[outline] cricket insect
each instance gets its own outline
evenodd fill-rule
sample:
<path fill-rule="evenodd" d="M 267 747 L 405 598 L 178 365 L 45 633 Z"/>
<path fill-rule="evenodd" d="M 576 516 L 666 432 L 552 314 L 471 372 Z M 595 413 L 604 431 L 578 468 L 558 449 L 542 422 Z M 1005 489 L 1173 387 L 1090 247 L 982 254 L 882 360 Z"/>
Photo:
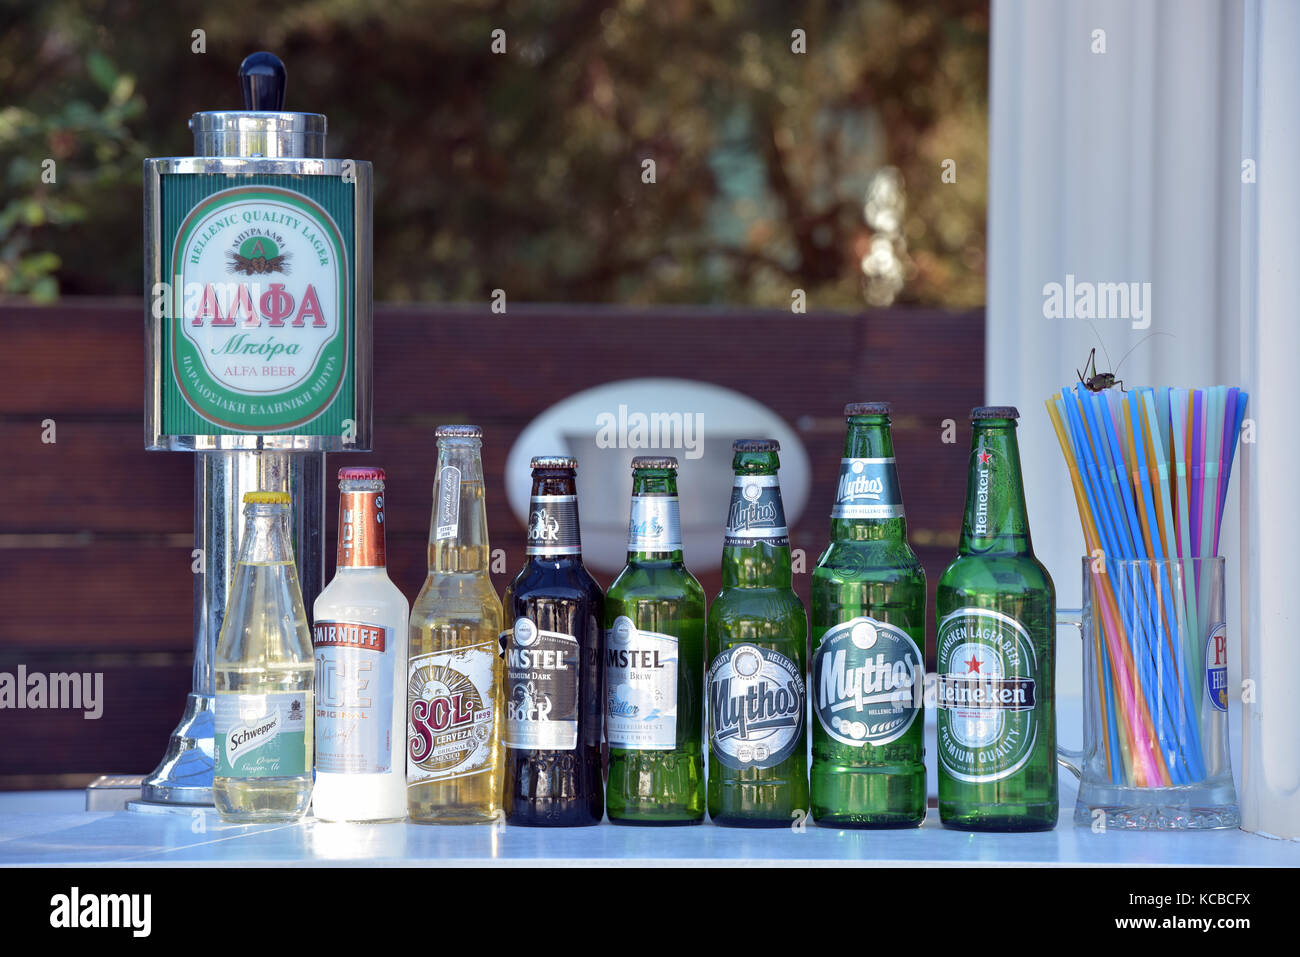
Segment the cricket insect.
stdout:
<path fill-rule="evenodd" d="M 1122 392 L 1126 392 L 1123 381 L 1116 376 L 1121 365 L 1136 348 L 1154 336 L 1159 335 L 1173 336 L 1168 333 L 1158 332 L 1149 334 L 1127 351 L 1121 359 L 1120 363 L 1110 372 L 1098 372 L 1095 361 L 1096 347 L 1091 349 L 1088 358 L 1083 367 L 1084 372 L 1091 368 L 1092 374 L 1085 378 L 1082 372 L 1076 369 L 1076 374 L 1084 388 L 1091 392 L 1099 393 L 1118 385 Z M 1109 355 L 1102 342 L 1102 348 L 1109 365 Z M 1097 340 L 1101 342 L 1099 335 Z"/>

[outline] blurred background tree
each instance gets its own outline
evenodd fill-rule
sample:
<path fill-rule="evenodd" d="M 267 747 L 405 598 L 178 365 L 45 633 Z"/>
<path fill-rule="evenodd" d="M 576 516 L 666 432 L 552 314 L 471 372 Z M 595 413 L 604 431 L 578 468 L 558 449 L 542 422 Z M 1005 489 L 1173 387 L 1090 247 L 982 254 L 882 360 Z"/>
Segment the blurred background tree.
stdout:
<path fill-rule="evenodd" d="M 0 292 L 45 299 L 62 294 L 140 293 L 140 158 L 190 153 L 186 120 L 196 110 L 240 108 L 235 70 L 246 53 L 267 48 L 285 59 L 290 74 L 286 109 L 328 113 L 330 156 L 368 158 L 375 163 L 375 291 L 381 301 L 473 301 L 503 287 L 512 301 L 689 303 L 789 307 L 793 288 L 805 289 L 809 308 L 854 308 L 891 301 L 963 307 L 982 304 L 987 138 L 988 0 L 509 0 L 449 0 L 434 4 L 332 0 L 271 5 L 249 1 L 160 4 L 143 0 L 47 0 L 4 7 L 0 19 L 0 151 L 6 194 L 0 212 Z M 42 183 L 42 160 L 56 159 L 57 181 Z M 494 30 L 504 30 L 505 53 L 492 52 Z M 646 160 L 654 160 L 654 183 L 646 183 Z M 192 52 L 200 29 L 206 52 Z"/>

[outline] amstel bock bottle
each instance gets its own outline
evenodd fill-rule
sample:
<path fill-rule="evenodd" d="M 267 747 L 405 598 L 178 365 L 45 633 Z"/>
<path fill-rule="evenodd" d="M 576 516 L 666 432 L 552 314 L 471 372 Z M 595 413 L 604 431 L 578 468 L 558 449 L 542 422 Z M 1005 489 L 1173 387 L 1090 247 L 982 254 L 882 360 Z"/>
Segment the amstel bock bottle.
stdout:
<path fill-rule="evenodd" d="M 281 492 L 251 492 L 244 495 L 246 520 L 236 569 L 215 654 L 214 767 L 214 803 L 223 820 L 242 822 L 295 819 L 305 813 L 312 792 L 313 706 L 313 676 L 312 644 L 288 528 L 289 494 Z"/>
<path fill-rule="evenodd" d="M 676 482 L 678 463 L 674 457 L 634 457 L 627 564 L 611 586 L 605 600 L 606 735 L 609 748 L 607 808 L 611 822 L 648 825 L 699 824 L 704 815 L 704 776 L 702 744 L 705 596 L 701 585 L 684 565 Z"/>
<path fill-rule="evenodd" d="M 938 646 L 936 695 L 940 817 L 945 826 L 968 830 L 1023 831 L 1053 829 L 1059 816 L 1054 709 L 1055 642 L 1054 636 L 1055 594 L 1050 576 L 1032 553 L 1016 436 L 1017 411 L 1011 407 L 985 407 L 972 410 L 973 433 L 964 521 L 958 556 L 944 572 L 937 589 Z"/>
<path fill-rule="evenodd" d="M 483 473 L 480 454 L 482 430 L 473 425 L 445 425 L 437 427 L 438 459 L 428 546 L 428 574 L 412 609 L 409 628 L 407 800 L 411 820 L 423 823 L 485 823 L 498 816 L 501 794 L 500 736 L 503 723 L 503 668 L 497 643 L 502 625 L 502 607 L 490 577 L 490 556 Z"/>
<path fill-rule="evenodd" d="M 383 468 L 341 468 L 338 473 L 340 496 L 336 576 L 314 602 L 316 777 L 312 811 L 317 818 L 332 821 L 396 821 L 406 817 L 405 773 L 406 647 L 407 599 L 387 576 Z"/>
<path fill-rule="evenodd" d="M 733 446 L 734 483 L 722 555 L 722 589 L 707 611 L 707 633 L 710 664 L 707 695 L 709 712 L 708 806 L 710 818 L 717 824 L 754 827 L 788 827 L 804 818 L 808 805 L 805 671 L 807 632 L 806 610 L 793 590 L 790 546 L 777 476 L 779 444 L 774 440 L 738 440 Z"/>
<path fill-rule="evenodd" d="M 501 636 L 505 660 L 504 806 L 508 823 L 537 826 L 578 826 L 598 824 L 603 816 L 601 737 L 603 709 L 603 592 L 582 563 L 574 459 L 563 455 L 532 458 L 532 487 L 525 565 L 507 588 L 503 602 L 507 629 Z"/>
<path fill-rule="evenodd" d="M 923 705 L 926 581 L 923 569 L 906 541 L 906 521 L 896 472 L 888 403 L 877 402 L 846 405 L 848 426 L 831 524 L 831 541 L 813 573 L 811 595 L 811 694 L 813 710 L 811 788 L 812 815 L 818 822 L 840 827 L 917 827 L 927 814 Z"/>

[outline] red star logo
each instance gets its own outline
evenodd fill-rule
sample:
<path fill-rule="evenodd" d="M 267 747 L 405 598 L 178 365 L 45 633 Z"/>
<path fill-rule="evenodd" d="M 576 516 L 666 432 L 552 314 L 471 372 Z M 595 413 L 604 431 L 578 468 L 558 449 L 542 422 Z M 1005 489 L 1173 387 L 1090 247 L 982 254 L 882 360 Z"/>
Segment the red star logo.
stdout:
<path fill-rule="evenodd" d="M 972 655 L 966 662 L 968 669 L 968 673 L 976 673 L 980 672 L 980 661 L 978 660 Z"/>
<path fill-rule="evenodd" d="M 986 465 L 990 463 L 992 458 L 991 453 L 981 451 L 979 454 L 979 463 L 982 465 Z"/>

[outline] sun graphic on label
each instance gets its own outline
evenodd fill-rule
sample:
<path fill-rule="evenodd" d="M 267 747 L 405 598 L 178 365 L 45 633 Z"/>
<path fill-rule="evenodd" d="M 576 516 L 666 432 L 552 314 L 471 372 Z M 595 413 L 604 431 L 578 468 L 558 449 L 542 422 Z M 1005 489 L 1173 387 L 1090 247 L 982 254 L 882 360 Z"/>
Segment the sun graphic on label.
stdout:
<path fill-rule="evenodd" d="M 752 677 L 758 673 L 761 668 L 761 660 L 758 654 L 752 649 L 746 648 L 736 653 L 733 659 L 733 667 L 737 675 L 747 678 Z"/>
<path fill-rule="evenodd" d="M 851 471 L 857 474 L 863 472 L 865 467 L 863 462 L 858 461 L 852 462 Z"/>
<path fill-rule="evenodd" d="M 751 502 L 759 499 L 762 491 L 760 486 L 756 484 L 746 484 L 743 488 L 743 496 Z"/>
<path fill-rule="evenodd" d="M 850 636 L 853 643 L 857 648 L 865 650 L 874 646 L 878 639 L 878 630 L 874 624 L 865 620 L 854 625 L 851 631 Z"/>

